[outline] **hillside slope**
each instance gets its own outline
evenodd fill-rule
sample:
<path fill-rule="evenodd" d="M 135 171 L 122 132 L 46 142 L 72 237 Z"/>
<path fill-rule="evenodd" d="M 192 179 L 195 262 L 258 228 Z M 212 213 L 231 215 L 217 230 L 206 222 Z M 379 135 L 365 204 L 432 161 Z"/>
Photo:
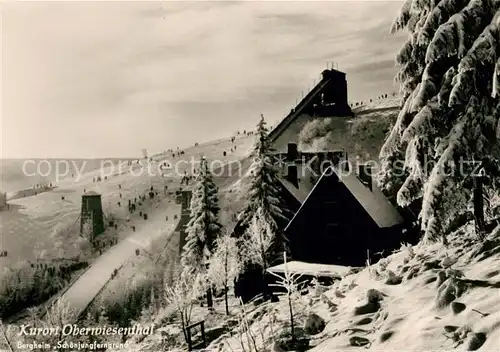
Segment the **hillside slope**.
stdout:
<path fill-rule="evenodd" d="M 129 214 L 126 206 L 127 202 L 145 194 L 151 186 L 160 193 L 160 197 L 165 197 L 163 190 L 167 185 L 170 195 L 180 187 L 180 181 L 185 172 L 191 174 L 196 167 L 196 163 L 203 154 L 210 160 L 215 160 L 215 166 L 237 160 L 247 155 L 253 140 L 250 136 L 243 136 L 232 143 L 229 138 L 185 149 L 183 155 L 174 157 L 169 153 L 155 156 L 155 161 L 144 166 L 143 172 L 138 166 L 131 169 L 123 162 L 122 169 L 109 167 L 86 173 L 79 179 L 66 179 L 60 182 L 54 190 L 29 197 L 21 198 L 10 201 L 11 211 L 0 211 L 0 223 L 2 234 L 2 249 L 8 251 L 9 255 L 0 259 L 2 266 L 8 266 L 24 260 L 35 260 L 40 257 L 49 259 L 61 256 L 72 257 L 78 255 L 78 250 L 72 250 L 72 246 L 78 237 L 78 226 L 74 225 L 80 214 L 81 196 L 85 191 L 94 191 L 101 194 L 104 213 L 108 217 L 117 219 L 121 230 L 132 226 L 139 216 L 132 216 L 129 222 L 125 221 Z M 172 165 L 171 175 L 163 178 L 158 168 L 165 160 Z M 143 206 L 138 208 L 137 214 L 140 210 L 152 212 L 158 211 L 155 203 L 144 202 Z M 54 251 L 54 243 L 60 236 L 65 237 L 62 250 Z M 93 178 L 100 176 L 104 178 L 102 182 L 93 182 Z M 234 152 L 229 151 L 234 145 L 238 146 Z M 227 156 L 223 157 L 223 151 L 227 151 Z"/>
<path fill-rule="evenodd" d="M 230 231 L 235 224 L 237 213 L 244 208 L 250 181 L 250 169 L 252 161 L 248 154 L 253 144 L 252 135 L 236 140 L 237 147 L 236 152 L 244 150 L 246 154 L 236 154 L 240 158 L 233 159 L 222 168 L 214 168 L 215 181 L 219 188 L 219 192 L 221 211 L 220 216 L 222 225 Z M 146 256 L 132 257 L 120 270 L 117 276 L 107 284 L 105 290 L 101 292 L 96 302 L 114 297 L 125 287 L 127 282 L 147 282 L 152 273 L 159 270 L 156 266 L 161 265 L 163 271 L 173 271 L 176 265 L 178 238 L 162 237 L 137 247 L 148 254 Z M 341 122 L 342 130 L 336 129 L 334 134 L 342 136 L 341 140 L 334 142 L 338 147 L 359 137 L 363 142 L 365 154 L 377 149 L 383 141 L 385 134 L 381 127 L 391 123 L 395 120 L 395 111 L 397 107 L 397 100 L 388 100 L 386 106 L 378 107 L 374 105 L 359 107 L 353 119 Z M 187 149 L 181 159 L 186 160 L 191 156 L 207 155 L 211 157 L 217 154 L 216 149 L 222 154 L 223 150 L 229 149 L 225 141 L 221 140 Z M 166 262 L 156 263 L 149 258 L 158 258 L 161 253 L 167 253 Z M 162 161 L 165 155 L 158 155 L 153 159 Z"/>
<path fill-rule="evenodd" d="M 171 238 L 181 209 L 175 203 L 175 192 L 186 185 L 181 185 L 182 178 L 195 172 L 201 156 L 205 156 L 216 170 L 229 163 L 236 162 L 248 153 L 253 139 L 248 136 L 240 136 L 235 140 L 228 138 L 188 148 L 173 155 L 169 153 L 156 155 L 152 161 L 129 165 L 127 160 L 118 167 L 107 167 L 84 174 L 80 179 L 66 179 L 57 184 L 55 189 L 29 197 L 12 200 L 10 209 L 0 213 L 1 247 L 9 255 L 0 257 L 0 298 L 9 297 L 9 289 L 16 285 L 17 276 L 23 274 L 23 290 L 31 292 L 36 284 L 32 269 L 35 264 L 56 269 L 67 263 L 80 263 L 90 268 L 75 271 L 69 284 L 66 277 L 55 289 L 59 290 L 61 285 L 69 287 L 64 296 L 75 310 L 81 311 L 109 281 L 115 269 L 119 269 L 127 263 L 134 265 L 136 249 L 142 249 Z M 92 191 L 101 194 L 106 228 L 105 232 L 97 236 L 97 249 L 93 250 L 88 240 L 80 236 L 80 208 L 82 193 Z M 128 202 L 137 203 L 137 210 L 131 215 L 128 210 Z M 152 199 L 148 196 L 151 186 L 157 195 Z M 159 170 L 165 163 L 171 167 L 167 170 Z M 23 306 L 19 303 L 13 306 L 16 312 Z M 148 213 L 147 221 L 141 213 Z M 94 182 L 98 176 L 103 180 Z M 7 299 L 0 303 L 8 304 Z M 231 177 L 239 178 L 237 173 Z M 42 303 L 37 301 L 29 305 Z M 21 318 L 16 315 L 12 319 Z"/>
<path fill-rule="evenodd" d="M 98 259 L 99 253 L 91 253 L 89 246 L 79 234 L 79 220 L 81 196 L 85 191 L 94 191 L 101 194 L 106 224 L 112 219 L 116 227 L 108 227 L 105 233 L 98 237 L 104 245 L 103 254 L 113 245 L 112 251 L 122 254 L 112 259 L 113 267 L 102 264 L 107 270 L 97 270 L 101 283 L 108 283 L 112 271 L 117 267 L 123 267 L 105 291 L 112 292 L 133 276 L 141 276 L 141 271 L 150 272 L 152 263 L 143 256 L 136 258 L 134 247 L 144 252 L 153 251 L 155 256 L 162 253 L 171 253 L 178 242 L 170 237 L 176 210 L 174 193 L 181 187 L 182 176 L 192 174 L 200 157 L 204 156 L 212 163 L 216 181 L 220 189 L 221 223 L 230 230 L 235 223 L 235 215 L 243 208 L 249 183 L 249 171 L 251 164 L 250 152 L 254 142 L 254 135 L 237 135 L 234 141 L 230 138 L 199 144 L 181 151 L 161 153 L 153 156 L 152 161 L 142 165 L 129 165 L 127 160 L 117 166 L 93 170 L 76 179 L 69 178 L 61 181 L 55 189 L 29 197 L 11 200 L 11 210 L 0 213 L 2 237 L 2 249 L 8 251 L 8 256 L 0 258 L 0 263 L 4 268 L 29 267 L 31 262 L 51 263 L 55 260 L 67 259 L 92 263 L 105 263 L 105 259 Z M 378 126 L 392 123 L 397 102 L 388 99 L 380 111 L 376 103 L 356 108 L 356 118 L 343 124 L 342 139 L 336 142 L 337 145 L 344 145 L 356 138 L 364 140 L 366 152 L 381 145 L 384 135 Z M 145 199 L 134 214 L 129 214 L 126 203 L 142 196 L 146 197 L 151 186 L 159 195 L 153 199 Z M 165 163 L 171 166 L 169 177 L 162 177 L 159 167 Z M 148 212 L 149 219 L 145 221 L 139 212 Z M 102 182 L 93 182 L 96 177 L 102 177 Z M 92 270 L 84 277 L 93 277 Z M 381 131 L 377 134 L 370 132 L 377 129 Z M 97 292 L 99 287 L 95 286 L 92 292 Z M 80 286 L 88 287 L 82 280 Z M 163 191 L 167 185 L 168 192 Z M 134 243 L 129 242 L 133 236 Z M 1 279 L 5 271 L 0 273 Z"/>
<path fill-rule="evenodd" d="M 324 150 L 345 150 L 351 160 L 355 158 L 364 161 L 372 160 L 377 162 L 379 150 L 388 132 L 396 120 L 399 110 L 399 99 L 387 99 L 377 105 L 374 103 L 357 107 L 353 109 L 354 117 L 346 119 L 337 117 L 323 118 L 315 118 L 308 116 L 301 116 L 301 120 L 296 123 L 295 132 L 298 136 L 299 150 L 307 151 Z"/>

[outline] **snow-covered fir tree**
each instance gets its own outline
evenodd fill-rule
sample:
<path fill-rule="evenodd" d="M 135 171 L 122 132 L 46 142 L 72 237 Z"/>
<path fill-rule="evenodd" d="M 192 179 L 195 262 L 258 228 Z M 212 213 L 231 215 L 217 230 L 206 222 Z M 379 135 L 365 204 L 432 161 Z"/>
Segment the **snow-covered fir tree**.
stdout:
<path fill-rule="evenodd" d="M 378 181 L 388 191 L 396 193 L 398 204 L 405 206 L 417 199 L 423 200 L 420 218 L 426 240 L 434 240 L 441 237 L 452 220 L 466 210 L 471 201 L 475 169 L 481 161 L 490 179 L 487 185 L 487 192 L 496 189 L 499 178 L 494 175 L 498 171 L 499 149 L 499 139 L 497 135 L 500 113 L 499 97 L 500 51 L 500 0 L 406 0 L 391 29 L 393 33 L 406 29 L 409 33 L 408 39 L 396 57 L 397 62 L 401 68 L 396 78 L 400 83 L 403 96 L 403 104 L 397 120 L 381 150 L 382 169 Z"/>
<path fill-rule="evenodd" d="M 182 264 L 194 271 L 202 271 L 214 248 L 215 243 L 220 233 L 222 227 L 219 221 L 219 210 L 218 188 L 215 184 L 206 158 L 201 158 L 199 171 L 195 181 L 190 207 L 190 213 L 191 217 L 186 227 L 186 242 L 183 248 L 182 257 Z"/>
<path fill-rule="evenodd" d="M 285 241 L 283 235 L 280 231 L 280 225 L 288 221 L 288 211 L 280 195 L 278 175 L 279 171 L 275 163 L 272 153 L 272 147 L 271 142 L 268 137 L 269 132 L 263 114 L 257 126 L 256 135 L 256 142 L 253 153 L 254 158 L 251 168 L 251 183 L 250 183 L 248 204 L 240 216 L 245 229 L 249 226 L 258 209 L 261 213 L 261 220 L 268 223 L 274 237 L 273 242 L 276 247 L 277 253 L 282 253 L 285 245 Z"/>

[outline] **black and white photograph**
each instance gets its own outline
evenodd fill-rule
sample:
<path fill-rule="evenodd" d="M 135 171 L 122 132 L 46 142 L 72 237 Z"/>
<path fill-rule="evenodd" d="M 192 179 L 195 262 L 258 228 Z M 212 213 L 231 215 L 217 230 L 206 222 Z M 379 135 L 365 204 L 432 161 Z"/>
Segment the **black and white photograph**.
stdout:
<path fill-rule="evenodd" d="M 500 351 L 500 0 L 252 0 L 230 1 L 195 0 L 159 1 L 91 0 L 29 1 L 3 0 L 0 4 L 0 352 L 56 351 L 211 352 Z"/>

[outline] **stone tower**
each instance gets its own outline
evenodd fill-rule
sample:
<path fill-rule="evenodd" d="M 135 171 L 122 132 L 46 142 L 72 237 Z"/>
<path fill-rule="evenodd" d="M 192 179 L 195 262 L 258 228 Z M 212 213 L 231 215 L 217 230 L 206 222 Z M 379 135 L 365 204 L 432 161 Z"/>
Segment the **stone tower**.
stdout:
<path fill-rule="evenodd" d="M 103 216 L 101 195 L 92 191 L 90 191 L 82 195 L 81 218 L 80 234 L 84 234 L 84 225 L 90 223 L 91 229 L 89 236 L 91 237 L 89 239 L 92 243 L 94 237 L 104 232 L 104 223 Z"/>

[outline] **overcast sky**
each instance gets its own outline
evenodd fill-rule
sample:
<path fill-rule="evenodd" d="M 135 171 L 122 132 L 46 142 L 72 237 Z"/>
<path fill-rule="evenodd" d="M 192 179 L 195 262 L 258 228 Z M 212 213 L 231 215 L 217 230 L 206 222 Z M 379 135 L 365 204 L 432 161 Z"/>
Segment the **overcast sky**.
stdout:
<path fill-rule="evenodd" d="M 398 90 L 393 84 L 395 53 L 403 42 L 405 36 L 389 36 L 389 27 L 401 4 L 397 1 L 355 1 L 143 2 L 12 2 L 1 5 L 2 95 L 2 157 L 107 157 L 140 156 L 140 148 L 147 148 L 151 153 L 227 136 L 238 130 L 253 128 L 262 112 L 272 122 L 282 118 L 293 106 L 297 98 L 318 79 L 327 62 L 336 61 L 347 76 L 350 100 L 365 99 Z"/>

